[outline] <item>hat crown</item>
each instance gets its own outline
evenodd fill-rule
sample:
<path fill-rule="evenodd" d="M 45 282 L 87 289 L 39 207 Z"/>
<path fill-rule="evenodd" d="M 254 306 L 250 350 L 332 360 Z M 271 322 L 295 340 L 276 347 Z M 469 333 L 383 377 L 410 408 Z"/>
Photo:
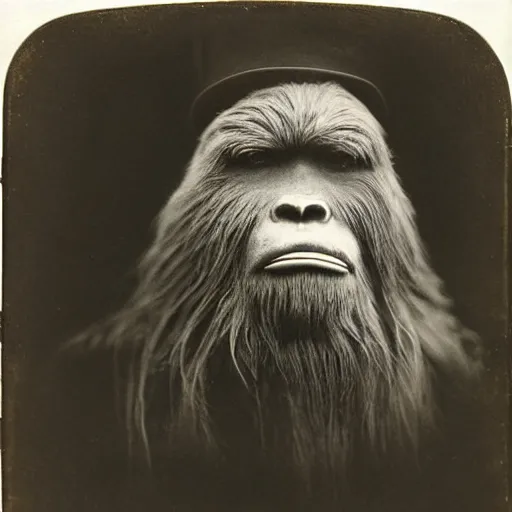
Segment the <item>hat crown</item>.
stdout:
<path fill-rule="evenodd" d="M 366 105 L 380 121 L 385 117 L 386 107 L 384 99 L 377 85 L 376 67 L 361 45 L 347 32 L 321 30 L 321 27 L 311 26 L 306 23 L 289 25 L 268 23 L 262 26 L 255 17 L 253 22 L 224 27 L 209 33 L 196 44 L 196 60 L 200 92 L 193 105 L 191 116 L 194 129 L 200 131 L 219 113 L 252 91 L 286 82 L 311 82 L 334 81 L 339 83 Z"/>

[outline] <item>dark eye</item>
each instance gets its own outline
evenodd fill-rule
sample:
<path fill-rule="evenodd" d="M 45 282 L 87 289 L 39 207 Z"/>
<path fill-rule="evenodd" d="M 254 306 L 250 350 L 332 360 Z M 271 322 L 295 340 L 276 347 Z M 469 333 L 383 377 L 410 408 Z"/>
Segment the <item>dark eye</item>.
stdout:
<path fill-rule="evenodd" d="M 226 159 L 226 163 L 228 167 L 235 167 L 243 169 L 259 169 L 267 167 L 277 163 L 277 158 L 274 152 L 267 150 L 252 150 L 250 151 L 244 151 L 237 154 L 228 156 Z"/>
<path fill-rule="evenodd" d="M 363 157 L 354 155 L 344 151 L 330 148 L 317 148 L 312 150 L 311 158 L 330 172 L 347 172 L 371 170 L 371 164 Z"/>

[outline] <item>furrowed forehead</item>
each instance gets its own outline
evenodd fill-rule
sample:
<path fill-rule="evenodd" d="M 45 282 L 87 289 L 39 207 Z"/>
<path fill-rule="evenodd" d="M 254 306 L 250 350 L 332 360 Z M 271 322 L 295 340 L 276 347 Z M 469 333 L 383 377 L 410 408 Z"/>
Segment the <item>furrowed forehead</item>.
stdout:
<path fill-rule="evenodd" d="M 357 147 L 372 161 L 377 163 L 387 151 L 383 130 L 374 115 L 356 98 L 336 83 L 308 84 L 300 84 L 290 83 L 256 91 L 219 115 L 204 132 L 198 149 L 200 153 L 210 150 L 214 153 L 227 147 L 251 149 L 272 148 L 286 148 L 316 145 L 327 146 L 339 146 L 341 150 L 347 144 Z"/>
<path fill-rule="evenodd" d="M 307 143 L 318 137 L 335 137 L 336 132 L 353 130 L 361 135 L 366 135 L 374 138 L 382 134 L 382 130 L 378 122 L 366 107 L 354 96 L 337 84 L 333 83 L 311 84 L 300 84 L 290 83 L 256 91 L 219 115 L 204 132 L 203 141 L 208 142 L 218 133 L 249 136 L 263 143 L 281 146 L 285 145 Z"/>

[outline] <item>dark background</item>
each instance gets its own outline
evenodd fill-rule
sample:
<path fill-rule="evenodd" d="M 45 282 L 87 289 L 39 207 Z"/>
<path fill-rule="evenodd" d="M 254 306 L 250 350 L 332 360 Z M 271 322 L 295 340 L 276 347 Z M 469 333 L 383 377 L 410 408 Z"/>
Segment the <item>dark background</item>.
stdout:
<path fill-rule="evenodd" d="M 4 188 L 5 202 L 4 294 L 5 420 L 3 436 L 7 449 L 3 465 L 7 512 L 87 510 L 108 510 L 144 506 L 143 498 L 120 498 L 126 488 L 123 428 L 114 420 L 110 361 L 100 359 L 68 370 L 55 369 L 57 349 L 72 335 L 119 306 L 133 285 L 132 268 L 151 237 L 150 223 L 180 178 L 195 144 L 185 119 L 191 102 L 198 91 L 192 53 L 193 39 L 211 28 L 226 30 L 251 17 L 256 31 L 260 23 L 295 23 L 307 18 L 314 31 L 335 33 L 359 38 L 381 72 L 381 87 L 391 112 L 386 127 L 400 177 L 418 212 L 418 222 L 437 271 L 444 279 L 462 321 L 480 334 L 484 342 L 486 371 L 477 399 L 484 404 L 478 438 L 485 462 L 467 459 L 456 478 L 465 495 L 460 509 L 447 503 L 445 510 L 500 512 L 507 510 L 508 363 L 507 214 L 506 136 L 510 113 L 510 97 L 501 65 L 488 45 L 472 29 L 450 19 L 426 13 L 384 8 L 318 5 L 234 4 L 156 6 L 93 12 L 61 18 L 37 30 L 19 50 L 10 69 L 6 84 Z M 472 434 L 473 425 L 468 421 L 461 437 Z M 453 457 L 465 449 L 454 440 Z"/>

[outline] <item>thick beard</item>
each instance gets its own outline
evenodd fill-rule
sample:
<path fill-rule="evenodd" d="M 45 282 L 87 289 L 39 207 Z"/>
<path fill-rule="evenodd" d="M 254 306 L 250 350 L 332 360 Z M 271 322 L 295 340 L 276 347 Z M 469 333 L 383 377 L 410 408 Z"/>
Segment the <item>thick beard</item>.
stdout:
<path fill-rule="evenodd" d="M 371 299 L 372 293 L 365 280 L 352 276 L 342 278 L 326 275 L 305 273 L 278 277 L 262 275 L 251 276 L 244 284 L 246 305 L 245 333 L 235 355 L 241 369 L 247 369 L 249 377 L 244 380 L 251 382 L 257 394 L 259 415 L 257 423 L 262 433 L 262 441 L 271 453 L 276 451 L 308 482 L 315 473 L 338 473 L 346 467 L 357 440 L 363 430 L 374 442 L 379 434 L 372 423 L 373 414 L 383 420 L 386 409 L 384 390 L 392 372 L 392 357 Z"/>
<path fill-rule="evenodd" d="M 429 425 L 434 413 L 432 366 L 458 374 L 470 365 L 462 343 L 470 338 L 450 312 L 450 304 L 442 293 L 440 280 L 421 257 L 421 247 L 415 227 L 404 214 L 391 216 L 379 200 L 361 202 L 344 216 L 366 245 L 362 246 L 364 265 L 355 275 L 339 279 L 333 276 L 304 274 L 277 277 L 246 273 L 245 250 L 258 210 L 242 189 L 214 182 L 197 191 L 195 197 L 173 198 L 162 214 L 156 240 L 141 263 L 138 288 L 127 305 L 105 324 L 82 335 L 90 343 L 108 343 L 119 352 L 133 354 L 127 373 L 126 403 L 127 421 L 131 434 L 153 453 L 190 457 L 194 452 L 200 461 L 220 454 L 228 458 L 241 447 L 240 456 L 249 464 L 248 446 L 257 446 L 254 453 L 283 467 L 309 485 L 315 475 L 330 475 L 336 479 L 365 451 L 375 457 L 396 446 L 415 447 L 422 425 Z M 387 268 L 377 258 L 381 247 L 386 247 Z M 379 232 L 393 233 L 395 244 L 389 245 Z M 381 221 L 388 229 L 378 230 Z M 417 254 L 413 263 L 408 254 Z"/>

